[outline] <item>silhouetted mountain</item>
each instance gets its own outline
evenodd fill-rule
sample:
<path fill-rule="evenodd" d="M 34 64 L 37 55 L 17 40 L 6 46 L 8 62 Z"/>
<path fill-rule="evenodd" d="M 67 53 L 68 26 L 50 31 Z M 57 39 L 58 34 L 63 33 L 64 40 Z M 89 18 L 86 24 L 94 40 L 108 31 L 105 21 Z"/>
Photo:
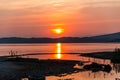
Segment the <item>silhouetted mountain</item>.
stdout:
<path fill-rule="evenodd" d="M 85 40 L 89 40 L 91 42 L 120 42 L 120 32 L 117 33 L 109 34 L 97 36 L 89 37 L 83 39 Z"/>
<path fill-rule="evenodd" d="M 101 40 L 108 41 L 112 42 L 110 41 L 116 41 L 116 39 L 119 43 L 120 41 L 120 32 L 116 33 L 104 35 L 91 37 L 92 38 L 96 39 L 97 40 Z"/>
<path fill-rule="evenodd" d="M 116 33 L 104 35 L 97 36 L 87 37 L 79 38 L 81 37 L 69 37 L 55 38 L 22 38 L 14 37 L 4 38 L 0 38 L 0 43 L 55 43 L 59 42 L 64 43 L 88 43 L 103 42 L 120 42 L 120 32 L 118 33 Z"/>

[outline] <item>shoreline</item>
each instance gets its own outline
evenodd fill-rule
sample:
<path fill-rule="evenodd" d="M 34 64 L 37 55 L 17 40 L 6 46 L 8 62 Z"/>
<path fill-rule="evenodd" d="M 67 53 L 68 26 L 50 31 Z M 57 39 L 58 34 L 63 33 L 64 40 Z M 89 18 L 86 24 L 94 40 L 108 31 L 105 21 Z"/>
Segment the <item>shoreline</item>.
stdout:
<path fill-rule="evenodd" d="M 115 52 L 113 51 L 109 52 L 98 52 L 88 53 L 80 54 L 80 56 L 87 57 L 97 58 L 102 59 L 109 59 L 110 60 L 112 56 L 112 54 Z"/>

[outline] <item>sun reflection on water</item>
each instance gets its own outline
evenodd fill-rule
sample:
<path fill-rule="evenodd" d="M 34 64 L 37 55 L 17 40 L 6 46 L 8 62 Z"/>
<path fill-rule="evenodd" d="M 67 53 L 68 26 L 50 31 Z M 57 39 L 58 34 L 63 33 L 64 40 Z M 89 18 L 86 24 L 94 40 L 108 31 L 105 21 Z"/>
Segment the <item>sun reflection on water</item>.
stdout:
<path fill-rule="evenodd" d="M 57 43 L 57 52 L 56 57 L 57 59 L 61 59 L 62 57 L 61 51 L 62 53 L 61 47 L 61 43 Z"/>

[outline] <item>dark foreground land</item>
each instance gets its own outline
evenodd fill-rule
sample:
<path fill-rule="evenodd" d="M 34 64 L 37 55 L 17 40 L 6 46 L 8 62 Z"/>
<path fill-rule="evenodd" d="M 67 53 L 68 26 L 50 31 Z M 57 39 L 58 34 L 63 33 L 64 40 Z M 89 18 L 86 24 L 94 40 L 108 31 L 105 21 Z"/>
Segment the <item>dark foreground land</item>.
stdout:
<path fill-rule="evenodd" d="M 57 76 L 63 74 L 69 74 L 73 73 L 77 71 L 84 71 L 81 69 L 76 69 L 74 68 L 75 64 L 82 64 L 82 62 L 78 61 L 62 60 L 40 60 L 36 59 L 22 58 L 10 58 L 0 57 L 0 80 L 21 80 L 21 78 L 28 77 L 30 76 L 40 78 L 38 77 L 45 76 L 43 77 L 48 76 L 55 75 Z"/>

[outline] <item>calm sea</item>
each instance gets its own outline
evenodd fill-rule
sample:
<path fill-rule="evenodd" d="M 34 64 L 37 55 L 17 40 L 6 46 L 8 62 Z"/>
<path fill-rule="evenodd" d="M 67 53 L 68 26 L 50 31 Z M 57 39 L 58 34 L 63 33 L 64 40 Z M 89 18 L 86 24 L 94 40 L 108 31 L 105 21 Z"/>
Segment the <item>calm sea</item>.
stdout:
<path fill-rule="evenodd" d="M 9 53 L 11 50 L 15 52 L 17 52 L 17 54 L 40 54 L 38 55 L 29 55 L 24 57 L 28 57 L 32 58 L 47 59 L 57 59 L 74 60 L 83 60 L 87 61 L 89 59 L 87 58 L 78 56 L 80 55 L 75 53 L 88 53 L 97 52 L 108 51 L 112 51 L 116 48 L 120 48 L 120 44 L 116 43 L 73 43 L 69 44 L 63 43 L 55 43 L 53 44 L 0 44 L 0 56 L 10 55 L 9 54 Z M 109 60 L 103 61 L 105 60 L 100 59 L 96 59 L 97 62 L 101 63 L 110 64 L 112 66 L 113 70 L 109 73 L 100 71 L 101 72 L 96 72 L 94 73 L 90 71 L 81 72 L 77 73 L 73 73 L 73 74 L 62 77 L 52 76 L 47 77 L 46 80 L 113 80 L 120 79 L 120 64 L 111 64 Z M 92 57 L 91 60 L 92 61 L 93 61 Z"/>
<path fill-rule="evenodd" d="M 116 43 L 115 44 L 113 43 L 69 43 L 71 44 L 67 43 L 69 44 L 63 43 L 55 43 L 51 44 L 0 44 L 0 56 L 4 55 L 8 55 L 11 50 L 14 51 L 16 51 L 20 54 L 35 53 L 56 53 L 58 49 L 58 46 L 61 50 L 61 53 L 84 53 L 93 52 L 108 51 L 112 51 L 116 48 L 120 48 L 120 44 Z"/>

